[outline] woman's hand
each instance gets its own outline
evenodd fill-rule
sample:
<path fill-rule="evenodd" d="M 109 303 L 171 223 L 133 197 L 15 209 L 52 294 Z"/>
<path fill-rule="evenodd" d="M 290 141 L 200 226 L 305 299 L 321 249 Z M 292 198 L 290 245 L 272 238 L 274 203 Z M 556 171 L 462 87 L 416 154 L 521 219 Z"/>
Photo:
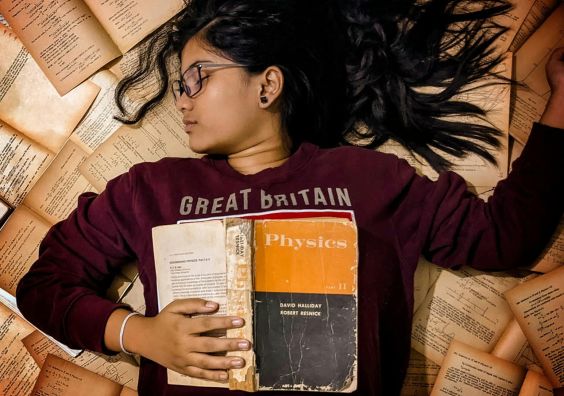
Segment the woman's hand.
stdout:
<path fill-rule="evenodd" d="M 250 346 L 249 340 L 222 338 L 200 335 L 210 331 L 241 327 L 245 324 L 242 319 L 237 317 L 215 316 L 205 315 L 216 312 L 219 304 L 194 298 L 177 300 L 169 304 L 155 317 L 132 316 L 126 325 L 123 339 L 126 350 L 139 354 L 177 372 L 193 377 L 218 381 L 224 381 L 228 379 L 227 370 L 233 368 L 242 368 L 245 364 L 244 359 L 237 357 L 214 356 L 209 353 L 243 350 L 248 350 Z M 199 315 L 194 318 L 190 315 Z"/>
<path fill-rule="evenodd" d="M 564 128 L 564 46 L 553 51 L 546 65 L 546 72 L 547 80 L 551 89 L 551 93 L 550 97 L 540 121 L 540 123 L 557 128 Z"/>

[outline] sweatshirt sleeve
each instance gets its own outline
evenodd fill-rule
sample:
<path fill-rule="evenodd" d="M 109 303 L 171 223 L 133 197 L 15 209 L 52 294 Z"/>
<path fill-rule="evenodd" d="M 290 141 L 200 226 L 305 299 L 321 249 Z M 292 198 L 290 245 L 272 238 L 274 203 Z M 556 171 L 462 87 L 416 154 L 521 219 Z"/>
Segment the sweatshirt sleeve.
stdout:
<path fill-rule="evenodd" d="M 79 197 L 77 208 L 67 219 L 53 226 L 40 245 L 38 259 L 19 283 L 16 292 L 18 307 L 26 318 L 44 332 L 73 348 L 83 348 L 108 353 L 103 341 L 105 326 L 108 318 L 115 309 L 124 305 L 116 304 L 104 297 L 106 291 L 112 279 L 121 265 L 135 258 L 132 248 L 127 244 L 128 233 L 135 229 L 132 177 L 130 172 L 109 182 L 105 191 L 99 195 L 92 193 L 85 193 Z"/>
<path fill-rule="evenodd" d="M 508 178 L 498 183 L 491 198 L 486 202 L 467 191 L 466 184 L 461 177 L 451 172 L 443 173 L 435 183 L 403 170 L 399 172 L 406 182 L 402 203 L 398 205 L 394 218 L 400 244 L 403 251 L 414 256 L 421 254 L 432 262 L 445 267 L 468 265 L 481 270 L 499 270 L 531 265 L 549 240 L 562 215 L 564 204 L 564 176 L 562 172 L 564 163 L 564 131 L 536 123 L 521 156 L 514 163 Z"/>

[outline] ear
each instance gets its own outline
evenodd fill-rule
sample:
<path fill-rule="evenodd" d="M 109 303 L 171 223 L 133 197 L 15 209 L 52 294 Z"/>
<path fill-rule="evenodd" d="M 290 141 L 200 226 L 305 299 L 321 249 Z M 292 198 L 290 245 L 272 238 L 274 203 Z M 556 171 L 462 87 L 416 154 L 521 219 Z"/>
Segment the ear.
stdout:
<path fill-rule="evenodd" d="M 258 102 L 261 108 L 269 108 L 278 98 L 282 92 L 284 84 L 284 77 L 280 68 L 276 66 L 270 66 L 264 70 L 259 79 L 260 83 Z"/>

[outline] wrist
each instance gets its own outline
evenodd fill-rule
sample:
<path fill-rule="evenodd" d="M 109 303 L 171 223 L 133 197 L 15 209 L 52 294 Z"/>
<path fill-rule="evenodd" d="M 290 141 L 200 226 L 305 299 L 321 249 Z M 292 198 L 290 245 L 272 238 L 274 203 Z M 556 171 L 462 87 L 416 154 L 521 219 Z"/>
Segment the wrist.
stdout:
<path fill-rule="evenodd" d="M 138 354 L 144 356 L 143 348 L 144 342 L 147 338 L 144 333 L 147 328 L 147 323 L 150 319 L 138 313 L 129 317 L 126 324 L 125 324 L 121 338 L 121 344 L 126 351 L 132 354 Z"/>

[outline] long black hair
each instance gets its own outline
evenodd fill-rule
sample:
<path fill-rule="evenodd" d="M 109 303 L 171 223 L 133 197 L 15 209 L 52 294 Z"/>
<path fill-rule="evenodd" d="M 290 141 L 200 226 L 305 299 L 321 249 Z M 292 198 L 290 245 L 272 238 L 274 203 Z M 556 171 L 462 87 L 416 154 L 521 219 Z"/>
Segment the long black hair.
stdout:
<path fill-rule="evenodd" d="M 507 30 L 492 20 L 512 7 L 507 0 L 191 0 L 176 18 L 153 35 L 147 43 L 137 71 L 120 82 L 116 91 L 116 100 L 122 115 L 117 118 L 126 123 L 136 123 L 165 97 L 171 74 L 178 75 L 177 62 L 183 47 L 195 35 L 213 51 L 237 63 L 245 64 L 249 73 L 261 73 L 267 66 L 276 65 L 284 72 L 285 83 L 280 106 L 283 126 L 294 146 L 305 140 L 324 147 L 353 144 L 375 148 L 391 137 L 422 157 L 439 171 L 452 165 L 437 150 L 459 157 L 471 152 L 494 161 L 487 149 L 498 146 L 499 131 L 489 124 L 449 121 L 448 116 L 459 115 L 482 117 L 486 114 L 481 108 L 466 102 L 453 100 L 466 86 L 487 75 L 495 76 L 494 69 L 502 60 L 494 51 L 495 41 Z M 126 104 L 126 94 L 152 75 L 158 77 L 154 94 L 132 109 Z M 433 91 L 421 89 L 433 86 Z"/>

